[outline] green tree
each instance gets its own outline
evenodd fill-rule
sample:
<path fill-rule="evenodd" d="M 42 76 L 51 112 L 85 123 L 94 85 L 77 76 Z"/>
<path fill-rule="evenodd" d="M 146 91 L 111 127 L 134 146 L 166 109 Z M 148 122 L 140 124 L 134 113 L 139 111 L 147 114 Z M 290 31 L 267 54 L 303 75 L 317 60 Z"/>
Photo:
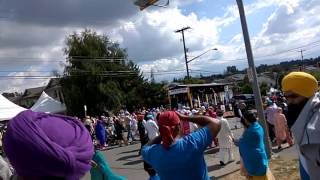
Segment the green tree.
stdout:
<path fill-rule="evenodd" d="M 319 81 L 320 81 L 320 72 L 311 72 L 312 75 Z"/>
<path fill-rule="evenodd" d="M 243 86 L 242 85 L 240 89 L 242 94 L 252 94 L 253 92 L 251 85 L 249 83 L 245 83 Z"/>
<path fill-rule="evenodd" d="M 226 71 L 227 74 L 233 74 L 238 72 L 238 70 L 236 66 L 227 66 Z"/>
<path fill-rule="evenodd" d="M 266 96 L 268 91 L 269 91 L 269 88 L 267 84 L 268 83 L 262 82 L 260 86 L 260 91 L 263 96 Z"/>
<path fill-rule="evenodd" d="M 120 47 L 118 43 L 113 42 L 105 35 L 99 35 L 93 31 L 87 29 L 80 33 L 73 33 L 66 38 L 66 47 L 64 51 L 67 56 L 68 64 L 65 69 L 61 82 L 63 92 L 69 115 L 76 115 L 82 117 L 84 114 L 84 105 L 86 105 L 90 115 L 98 115 L 105 110 L 117 110 L 124 107 L 130 110 L 143 106 L 149 105 L 146 100 L 145 91 L 149 91 L 151 85 L 144 79 L 138 66 L 132 62 L 128 60 L 128 56 L 126 50 Z M 151 92 L 150 95 L 151 101 L 153 100 Z M 158 91 L 163 90 L 160 87 Z M 163 96 L 159 98 L 165 98 Z"/>

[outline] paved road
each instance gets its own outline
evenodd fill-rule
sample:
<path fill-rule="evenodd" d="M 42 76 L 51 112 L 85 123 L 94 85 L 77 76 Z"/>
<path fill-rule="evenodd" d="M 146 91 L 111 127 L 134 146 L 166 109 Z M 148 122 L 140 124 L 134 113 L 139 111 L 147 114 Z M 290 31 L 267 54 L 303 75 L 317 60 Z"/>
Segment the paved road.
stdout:
<path fill-rule="evenodd" d="M 148 176 L 143 169 L 143 162 L 140 156 L 138 156 L 138 153 L 140 146 L 139 144 L 130 145 L 125 147 L 116 147 L 104 152 L 106 158 L 114 172 L 120 175 L 124 176 L 129 180 L 147 180 Z M 205 159 L 207 163 L 209 175 L 211 178 L 218 179 L 223 179 L 224 176 L 239 170 L 239 155 L 237 147 L 234 147 L 233 149 L 235 157 L 235 161 L 229 164 L 222 168 L 219 164 L 218 148 L 213 148 L 206 150 L 205 155 Z M 240 125 L 237 119 L 229 119 L 230 125 L 235 137 L 239 137 L 242 133 L 243 129 L 234 129 L 235 126 L 239 127 Z M 88 173 L 82 180 L 90 180 L 90 175 Z M 289 158 L 293 156 L 286 155 L 288 154 L 283 152 L 281 156 Z M 294 150 L 290 150 L 291 154 L 294 154 Z"/>

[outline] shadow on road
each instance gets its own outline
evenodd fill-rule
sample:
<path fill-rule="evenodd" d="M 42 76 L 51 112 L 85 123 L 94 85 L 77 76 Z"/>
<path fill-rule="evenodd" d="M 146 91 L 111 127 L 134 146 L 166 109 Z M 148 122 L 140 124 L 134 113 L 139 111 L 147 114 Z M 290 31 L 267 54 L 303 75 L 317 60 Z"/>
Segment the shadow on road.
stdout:
<path fill-rule="evenodd" d="M 208 172 L 209 172 L 221 169 L 222 168 L 223 168 L 225 167 L 218 164 L 215 165 L 209 166 L 208 167 Z"/>
<path fill-rule="evenodd" d="M 135 149 L 137 150 L 125 151 L 120 153 L 117 155 L 122 154 L 129 154 L 130 153 L 137 152 L 141 149 Z"/>
<path fill-rule="evenodd" d="M 238 169 L 236 170 L 235 170 L 226 174 L 219 176 L 215 177 L 217 176 L 213 176 L 209 178 L 212 180 L 214 180 L 222 178 L 234 173 L 240 170 Z"/>
<path fill-rule="evenodd" d="M 290 146 L 287 147 L 286 147 L 279 149 L 272 149 L 273 154 L 274 153 L 278 153 L 286 149 L 290 148 Z"/>
<path fill-rule="evenodd" d="M 219 152 L 219 148 L 210 148 L 212 149 L 208 149 L 206 152 L 205 150 L 205 154 L 214 154 L 218 152 Z"/>
<path fill-rule="evenodd" d="M 134 155 L 130 155 L 122 157 L 116 160 L 117 161 L 123 161 L 133 158 L 139 157 L 141 155 L 135 154 Z"/>
<path fill-rule="evenodd" d="M 144 162 L 142 161 L 144 160 L 137 160 L 135 161 L 131 161 L 123 164 L 124 166 L 129 165 L 136 165 Z"/>

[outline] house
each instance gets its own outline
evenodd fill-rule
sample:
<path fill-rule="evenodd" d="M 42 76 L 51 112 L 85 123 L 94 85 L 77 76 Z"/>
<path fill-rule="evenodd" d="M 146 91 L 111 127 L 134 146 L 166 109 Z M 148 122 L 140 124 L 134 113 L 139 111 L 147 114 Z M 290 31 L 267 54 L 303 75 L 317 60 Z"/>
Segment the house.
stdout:
<path fill-rule="evenodd" d="M 305 66 L 303 70 L 310 73 L 313 72 L 320 72 L 320 68 L 316 66 Z"/>
<path fill-rule="evenodd" d="M 32 88 L 26 89 L 23 94 L 19 97 L 9 97 L 8 99 L 17 104 L 26 108 L 29 108 L 38 100 L 44 90 L 50 97 L 51 97 L 63 103 L 64 103 L 64 99 L 63 94 L 61 89 L 60 80 L 59 78 L 55 78 L 51 79 L 47 85 L 47 86 Z"/>
<path fill-rule="evenodd" d="M 275 87 L 276 83 L 276 81 L 274 77 L 273 79 L 270 75 L 260 74 L 259 74 L 257 78 L 258 78 L 258 82 L 260 86 L 262 83 L 268 84 L 266 85 L 269 87 Z"/>
<path fill-rule="evenodd" d="M 18 104 L 18 102 L 21 98 L 22 94 L 16 92 L 14 93 L 7 93 L 6 92 L 2 93 L 3 96 L 12 102 L 16 104 Z"/>
<path fill-rule="evenodd" d="M 45 87 L 44 91 L 51 97 L 57 100 L 62 103 L 64 103 L 64 97 L 62 91 L 61 85 L 60 83 L 60 79 L 58 78 L 51 78 L 47 86 Z"/>
<path fill-rule="evenodd" d="M 46 87 L 44 85 L 43 87 L 39 87 L 26 89 L 22 95 L 16 103 L 21 106 L 26 108 L 30 108 L 38 99 L 41 95 L 41 94 Z"/>
<path fill-rule="evenodd" d="M 246 75 L 247 74 L 236 74 L 229 76 L 225 78 L 227 82 L 241 82 L 245 79 Z"/>

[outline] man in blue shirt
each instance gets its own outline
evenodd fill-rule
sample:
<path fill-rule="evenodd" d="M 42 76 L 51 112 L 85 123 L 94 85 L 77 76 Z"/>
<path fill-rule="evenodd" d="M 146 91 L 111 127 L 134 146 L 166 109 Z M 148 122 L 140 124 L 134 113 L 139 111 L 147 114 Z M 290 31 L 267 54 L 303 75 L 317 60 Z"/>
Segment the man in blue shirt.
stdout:
<path fill-rule="evenodd" d="M 175 180 L 179 179 L 188 180 L 209 180 L 206 163 L 204 159 L 204 151 L 212 142 L 213 138 L 217 135 L 220 129 L 220 125 L 217 120 L 206 116 L 194 116 L 190 117 L 170 111 L 168 111 L 161 114 L 158 122 L 159 126 L 160 135 L 143 147 L 142 152 L 143 159 L 153 167 L 159 175 L 161 180 Z M 180 139 L 181 130 L 180 129 L 180 119 L 183 120 L 195 123 L 203 127 L 203 128 Z"/>

